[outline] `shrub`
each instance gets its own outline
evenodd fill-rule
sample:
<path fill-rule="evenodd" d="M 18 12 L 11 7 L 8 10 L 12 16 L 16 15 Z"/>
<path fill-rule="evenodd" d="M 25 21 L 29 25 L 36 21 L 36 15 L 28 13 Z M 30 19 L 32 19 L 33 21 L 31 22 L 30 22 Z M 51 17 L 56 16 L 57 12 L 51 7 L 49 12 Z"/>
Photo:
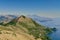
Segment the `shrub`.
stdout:
<path fill-rule="evenodd" d="M 0 33 L 1 34 L 2 34 L 1 30 Z"/>

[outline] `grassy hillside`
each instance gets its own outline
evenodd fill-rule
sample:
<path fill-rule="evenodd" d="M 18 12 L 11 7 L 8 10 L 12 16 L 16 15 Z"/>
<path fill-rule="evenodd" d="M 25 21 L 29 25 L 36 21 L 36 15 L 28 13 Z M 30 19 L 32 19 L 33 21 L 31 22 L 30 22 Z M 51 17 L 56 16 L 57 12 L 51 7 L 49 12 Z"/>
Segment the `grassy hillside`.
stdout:
<path fill-rule="evenodd" d="M 50 28 L 48 28 L 35 22 L 35 21 L 30 18 L 26 17 L 22 15 L 23 16 L 17 17 L 19 18 L 14 19 L 8 23 L 4 24 L 5 23 L 0 23 L 0 35 L 2 35 L 3 37 L 0 36 L 0 39 L 2 40 L 50 40 L 50 38 L 46 35 L 52 32 L 52 29 Z M 10 37 L 8 37 L 9 35 Z M 10 36 L 10 35 L 11 35 L 12 36 Z M 3 38 L 4 37 L 6 38 Z M 16 38 L 15 39 L 15 37 L 16 37 Z M 10 38 L 11 38 L 12 39 L 10 39 Z"/>

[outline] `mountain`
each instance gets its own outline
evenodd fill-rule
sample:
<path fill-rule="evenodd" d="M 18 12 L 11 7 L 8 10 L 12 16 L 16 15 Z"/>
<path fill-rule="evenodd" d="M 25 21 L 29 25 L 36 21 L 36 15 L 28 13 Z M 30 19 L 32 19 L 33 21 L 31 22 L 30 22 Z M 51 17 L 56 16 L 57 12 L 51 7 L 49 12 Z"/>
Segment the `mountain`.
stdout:
<path fill-rule="evenodd" d="M 47 34 L 51 33 L 52 31 L 53 33 L 53 28 L 49 28 L 44 26 L 40 24 L 39 24 L 31 18 L 23 15 L 21 15 L 21 16 L 13 19 L 7 23 L 2 22 L 1 24 L 0 22 L 0 40 L 50 40 L 50 39 Z"/>
<path fill-rule="evenodd" d="M 32 18 L 34 20 L 38 23 L 45 26 L 49 27 L 53 27 L 60 26 L 60 21 L 59 23 L 60 19 L 60 18 L 50 18 L 42 17 L 35 15 L 29 15 L 28 17 Z"/>
<path fill-rule="evenodd" d="M 41 22 L 45 22 L 52 21 L 52 18 L 41 17 L 36 15 L 28 15 L 28 17 L 32 18 L 34 20 Z"/>
<path fill-rule="evenodd" d="M 55 26 L 55 25 L 52 18 L 41 17 L 36 15 L 29 15 L 28 17 L 32 18 L 34 20 L 38 23 L 45 26 L 50 27 L 51 26 Z M 52 25 L 52 23 L 53 23 L 53 24 Z"/>
<path fill-rule="evenodd" d="M 18 17 L 14 15 L 1 15 L 0 18 L 0 23 L 3 23 L 1 22 L 7 23 L 16 18 Z"/>

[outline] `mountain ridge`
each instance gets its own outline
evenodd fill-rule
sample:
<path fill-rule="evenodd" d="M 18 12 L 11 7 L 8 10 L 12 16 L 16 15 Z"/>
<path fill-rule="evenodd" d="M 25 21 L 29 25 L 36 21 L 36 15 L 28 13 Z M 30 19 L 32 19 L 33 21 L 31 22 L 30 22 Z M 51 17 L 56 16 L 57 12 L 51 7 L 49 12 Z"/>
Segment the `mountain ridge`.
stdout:
<path fill-rule="evenodd" d="M 47 34 L 51 33 L 51 32 L 54 32 L 52 31 L 52 28 L 48 28 L 42 25 L 41 25 L 34 21 L 32 18 L 27 17 L 23 15 L 10 21 L 11 21 L 5 24 L 2 23 L 2 24 L 0 24 L 0 30 L 2 30 L 0 31 L 1 32 L 1 35 L 4 35 L 7 36 L 9 33 L 10 35 L 13 34 L 12 36 L 14 37 L 11 40 L 13 40 L 13 39 L 15 40 L 18 40 L 19 39 L 19 40 L 25 40 L 25 38 L 27 38 L 26 40 L 30 39 L 29 40 L 50 40 L 50 38 L 47 36 Z M 24 39 L 22 39 L 18 37 L 19 34 L 21 36 L 21 34 L 25 34 L 21 37 L 24 38 Z M 3 40 L 7 39 L 7 40 L 10 40 L 10 38 L 7 37 L 7 38 L 5 38 Z M 6 34 L 7 34 L 7 35 L 5 35 L 5 33 L 4 32 L 7 32 Z M 26 37 L 24 38 L 24 35 L 26 35 Z M 17 37 L 17 39 L 14 39 L 15 37 Z M 3 30 L 6 30 L 6 31 L 3 31 Z M 13 36 L 14 34 L 15 36 Z M 2 39 L 1 37 L 0 38 Z M 20 33 L 22 33 L 20 34 Z M 29 36 L 27 37 L 27 36 Z M 2 32 L 1 31 L 2 31 Z M 8 32 L 7 31 L 8 31 Z M 11 31 L 11 32 L 10 32 Z M 3 33 L 2 32 L 3 32 Z M 13 32 L 13 33 L 12 32 Z M 4 36 L 3 36 L 4 37 Z"/>

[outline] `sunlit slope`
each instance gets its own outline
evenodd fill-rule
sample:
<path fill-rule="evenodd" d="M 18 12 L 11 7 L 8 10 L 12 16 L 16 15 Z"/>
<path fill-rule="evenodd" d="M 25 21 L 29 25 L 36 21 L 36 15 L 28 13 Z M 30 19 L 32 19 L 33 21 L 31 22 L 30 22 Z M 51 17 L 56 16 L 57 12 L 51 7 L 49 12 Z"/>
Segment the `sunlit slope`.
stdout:
<path fill-rule="evenodd" d="M 23 16 L 21 16 L 17 18 L 12 20 L 12 21 L 5 23 L 7 24 L 1 23 L 0 24 L 1 24 L 0 29 L 0 36 L 1 34 L 0 39 L 1 40 L 49 40 L 49 38 L 47 36 L 48 32 L 49 33 L 53 31 L 49 28 L 45 28 L 47 27 L 40 25 L 30 18 L 26 17 L 22 15 Z"/>

